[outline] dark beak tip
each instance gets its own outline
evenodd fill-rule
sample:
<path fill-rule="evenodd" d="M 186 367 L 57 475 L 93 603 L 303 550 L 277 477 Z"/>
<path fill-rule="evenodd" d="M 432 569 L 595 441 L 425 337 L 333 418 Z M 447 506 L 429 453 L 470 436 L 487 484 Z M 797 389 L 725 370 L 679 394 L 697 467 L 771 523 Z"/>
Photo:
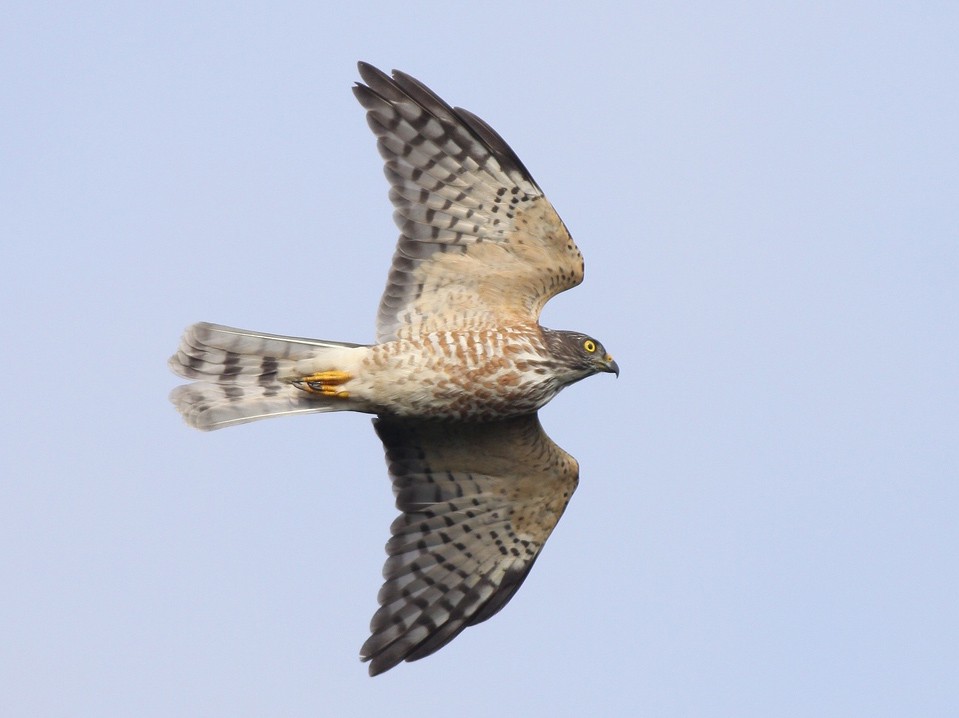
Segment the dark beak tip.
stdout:
<path fill-rule="evenodd" d="M 593 364 L 595 371 L 599 372 L 614 373 L 618 379 L 620 371 L 618 364 L 609 355 L 605 355 L 601 362 L 597 361 Z"/>

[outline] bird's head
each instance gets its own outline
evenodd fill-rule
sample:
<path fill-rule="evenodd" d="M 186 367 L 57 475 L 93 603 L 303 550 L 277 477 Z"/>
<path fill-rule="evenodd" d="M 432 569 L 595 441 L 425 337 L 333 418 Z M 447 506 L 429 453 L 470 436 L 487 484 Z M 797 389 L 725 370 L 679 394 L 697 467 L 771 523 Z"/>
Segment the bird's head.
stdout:
<path fill-rule="evenodd" d="M 544 333 L 551 352 L 555 358 L 563 362 L 570 370 L 578 375 L 575 380 L 600 372 L 613 373 L 618 377 L 619 373 L 619 368 L 617 364 L 599 341 L 592 337 L 578 332 L 566 331 L 545 330 Z"/>

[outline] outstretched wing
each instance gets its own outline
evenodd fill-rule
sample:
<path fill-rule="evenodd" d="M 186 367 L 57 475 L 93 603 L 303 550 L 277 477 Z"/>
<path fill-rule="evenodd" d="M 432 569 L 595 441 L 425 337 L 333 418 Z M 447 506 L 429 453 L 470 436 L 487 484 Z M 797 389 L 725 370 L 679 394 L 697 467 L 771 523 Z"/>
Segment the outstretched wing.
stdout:
<path fill-rule="evenodd" d="M 565 508 L 578 480 L 578 462 L 548 438 L 535 414 L 487 423 L 429 422 L 379 418 L 373 422 L 384 446 L 400 516 L 392 524 L 378 609 L 371 622 L 371 636 L 361 648 L 361 659 L 370 661 L 370 675 L 376 675 L 400 663 L 425 657 L 448 643 L 466 627 L 484 621 L 499 611 L 519 588 Z"/>
<path fill-rule="evenodd" d="M 450 107 L 422 83 L 403 73 L 394 70 L 392 78 L 368 64 L 358 63 L 364 84 L 357 83 L 354 93 L 367 112 L 368 123 L 376 136 L 391 187 L 390 196 L 401 232 L 377 320 L 377 340 L 383 342 L 424 330 L 496 327 L 537 320 L 543 305 L 553 296 L 582 282 L 584 259 L 554 209 L 508 144 L 482 120 L 466 110 Z"/>

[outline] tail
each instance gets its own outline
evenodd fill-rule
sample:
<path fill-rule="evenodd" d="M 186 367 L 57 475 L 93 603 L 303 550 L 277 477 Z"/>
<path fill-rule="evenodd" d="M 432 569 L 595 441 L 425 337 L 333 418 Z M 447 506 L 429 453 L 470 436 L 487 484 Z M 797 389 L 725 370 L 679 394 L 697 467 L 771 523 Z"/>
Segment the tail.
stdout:
<path fill-rule="evenodd" d="M 305 372 L 296 370 L 300 362 L 323 362 L 327 354 L 334 365 L 344 351 L 363 345 L 272 335 L 199 322 L 186 329 L 177 351 L 169 360 L 169 368 L 179 376 L 198 381 L 175 388 L 169 397 L 189 425 L 202 430 L 212 430 L 275 416 L 352 409 L 347 401 L 305 392 L 292 384 Z"/>

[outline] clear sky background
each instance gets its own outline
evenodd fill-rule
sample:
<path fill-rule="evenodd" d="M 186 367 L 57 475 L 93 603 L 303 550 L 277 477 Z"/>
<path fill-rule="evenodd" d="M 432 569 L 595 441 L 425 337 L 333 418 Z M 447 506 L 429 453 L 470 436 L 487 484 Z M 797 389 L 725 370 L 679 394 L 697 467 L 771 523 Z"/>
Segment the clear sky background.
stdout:
<path fill-rule="evenodd" d="M 953 716 L 959 703 L 959 13 L 956 3 L 448 3 L 75 3 L 7 2 L 0 12 L 0 260 L 3 326 L 0 512 L 0 712 L 3 716 Z M 372 616 L 393 504 L 380 446 L 366 416 L 339 414 L 275 420 L 206 435 L 186 428 L 166 399 L 176 380 L 165 367 L 184 326 L 199 320 L 344 341 L 372 341 L 374 315 L 396 237 L 375 142 L 350 91 L 357 59 L 403 69 L 488 121 L 510 142 L 554 203 L 587 258 L 586 282 L 548 305 L 543 323 L 593 333 L 617 357 L 623 375 L 594 377 L 565 391 L 542 414 L 550 435 L 581 462 L 581 486 L 526 584 L 502 613 L 427 659 L 371 680 L 356 657 Z"/>

